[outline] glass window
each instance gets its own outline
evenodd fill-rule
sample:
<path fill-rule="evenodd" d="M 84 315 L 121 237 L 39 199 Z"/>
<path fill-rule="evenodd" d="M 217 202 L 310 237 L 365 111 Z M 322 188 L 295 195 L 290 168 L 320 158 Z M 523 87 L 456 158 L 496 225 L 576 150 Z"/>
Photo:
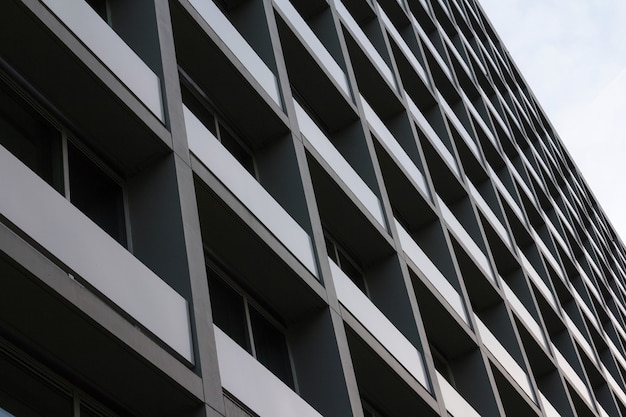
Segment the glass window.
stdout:
<path fill-rule="evenodd" d="M 41 375 L 33 372 L 26 372 L 21 364 L 5 357 L 0 353 L 0 416 L 29 417 L 71 417 L 73 413 L 73 402 L 69 391 L 64 390 Z"/>
<path fill-rule="evenodd" d="M 329 258 L 331 258 L 359 289 L 365 294 L 369 296 L 363 272 L 358 265 L 335 240 L 330 237 L 326 231 L 324 232 L 325 242 Z"/>
<path fill-rule="evenodd" d="M 63 183 L 61 145 L 61 131 L 53 125 L 12 89 L 4 83 L 0 83 L 0 144 L 8 150 L 44 180 L 58 191 L 63 193 Z"/>
<path fill-rule="evenodd" d="M 207 268 L 211 306 L 214 323 L 231 338 L 251 354 L 271 372 L 291 388 L 295 387 L 287 339 L 284 333 L 279 327 L 278 322 L 265 312 L 246 294 L 241 289 L 236 289 L 219 276 L 213 269 Z"/>
<path fill-rule="evenodd" d="M 227 127 L 225 121 L 218 117 L 209 99 L 183 70 L 180 71 L 181 83 L 181 91 L 184 104 L 201 122 L 222 144 L 229 152 L 253 177 L 257 178 L 253 153 L 244 142 L 244 141 L 231 132 L 234 130 Z"/>
<path fill-rule="evenodd" d="M 258 360 L 278 377 L 287 385 L 293 388 L 293 377 L 290 364 L 287 343 L 285 335 L 281 332 L 254 308 L 250 308 L 250 318 L 256 355 Z"/>
<path fill-rule="evenodd" d="M 123 245 L 127 245 L 124 209 L 123 187 L 74 144 L 66 138 L 70 135 L 58 124 L 53 123 L 43 110 L 39 108 L 17 88 L 0 80 L 0 145 L 3 146 L 51 186 L 66 197 L 79 209 L 105 231 Z"/>
<path fill-rule="evenodd" d="M 246 317 L 244 301 L 243 297 L 214 273 L 210 269 L 208 272 L 211 307 L 213 318 L 213 322 L 232 339 L 246 350 L 251 353 Z"/>
<path fill-rule="evenodd" d="M 87 216 L 122 245 L 126 246 L 126 240 L 124 218 L 123 194 L 122 187 L 109 176 L 89 158 L 72 144 L 68 142 L 68 159 L 69 179 L 70 201 Z"/>

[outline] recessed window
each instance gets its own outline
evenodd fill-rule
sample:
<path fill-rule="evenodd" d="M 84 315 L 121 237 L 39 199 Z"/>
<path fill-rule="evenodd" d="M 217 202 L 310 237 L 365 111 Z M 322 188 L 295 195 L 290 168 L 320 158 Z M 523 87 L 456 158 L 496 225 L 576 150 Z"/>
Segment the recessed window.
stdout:
<path fill-rule="evenodd" d="M 364 294 L 368 295 L 368 292 L 363 272 L 358 264 L 346 251 L 342 246 L 325 231 L 324 236 L 328 255 L 333 261 Z"/>
<path fill-rule="evenodd" d="M 123 188 L 108 175 L 93 161 L 71 143 L 68 143 L 67 150 L 69 186 L 69 197 L 71 202 L 80 210 L 105 231 L 122 245 L 126 246 L 126 230 L 124 222 Z"/>
<path fill-rule="evenodd" d="M 231 282 L 227 283 L 219 274 L 210 268 L 207 270 L 213 322 L 225 333 L 292 389 L 294 389 L 294 379 L 287 339 L 278 321 L 256 303 L 249 294 L 238 288 Z"/>
<path fill-rule="evenodd" d="M 257 178 L 253 153 L 241 138 L 234 134 L 232 129 L 228 127 L 226 121 L 216 115 L 216 111 L 212 107 L 208 98 L 192 80 L 181 69 L 181 91 L 184 104 L 229 152 L 253 177 Z"/>
<path fill-rule="evenodd" d="M 87 150 L 74 144 L 79 142 L 72 135 L 16 87 L 0 81 L 0 144 L 56 190 L 67 198 L 82 212 L 121 244 L 126 246 L 127 242 L 124 209 L 124 195 L 121 181 L 113 179 L 112 173 L 103 164 L 95 162 L 96 158 Z"/>
<path fill-rule="evenodd" d="M 61 130 L 55 126 L 47 119 L 34 109 L 21 95 L 5 84 L 0 82 L 0 144 L 8 150 L 38 175 L 59 192 L 64 193 L 61 149 Z"/>

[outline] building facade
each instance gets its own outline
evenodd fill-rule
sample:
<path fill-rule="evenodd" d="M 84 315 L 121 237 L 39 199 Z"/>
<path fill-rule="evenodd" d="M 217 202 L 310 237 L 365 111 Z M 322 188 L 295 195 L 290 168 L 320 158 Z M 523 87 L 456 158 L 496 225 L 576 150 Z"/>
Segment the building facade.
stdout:
<path fill-rule="evenodd" d="M 224 416 L 301 417 L 501 416 L 626 417 L 626 254 L 623 246 L 476 0 L 5 0 L 0 6 L 0 391 L 0 417 Z"/>

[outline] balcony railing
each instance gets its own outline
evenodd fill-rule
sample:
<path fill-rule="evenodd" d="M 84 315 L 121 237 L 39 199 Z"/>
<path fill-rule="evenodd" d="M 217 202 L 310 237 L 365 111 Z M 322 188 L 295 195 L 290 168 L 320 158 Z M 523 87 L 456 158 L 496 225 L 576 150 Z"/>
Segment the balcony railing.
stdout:
<path fill-rule="evenodd" d="M 530 377 L 510 354 L 507 350 L 483 323 L 475 314 L 475 319 L 478 327 L 478 331 L 485 346 L 493 355 L 511 377 L 528 396 L 533 402 L 536 402 L 536 398 L 530 382 Z"/>
<path fill-rule="evenodd" d="M 294 29 L 298 31 L 302 39 L 323 65 L 325 70 L 329 72 L 332 77 L 345 93 L 350 98 L 350 91 L 349 82 L 346 74 L 338 64 L 309 26 L 294 7 L 289 0 L 274 0 L 275 4 L 285 17 L 291 24 Z"/>
<path fill-rule="evenodd" d="M 84 1 L 48 0 L 42 0 L 47 7 L 102 61 L 157 118 L 164 120 L 160 80 L 154 73 L 94 10 Z"/>
<path fill-rule="evenodd" d="M 405 253 L 413 263 L 423 274 L 426 279 L 430 282 L 446 301 L 458 314 L 465 323 L 469 325 L 469 320 L 462 297 L 459 294 L 456 290 L 428 257 L 405 229 L 396 220 L 395 222 L 399 235 L 402 248 Z"/>
<path fill-rule="evenodd" d="M 233 53 L 238 60 L 259 83 L 278 106 L 282 108 L 282 104 L 278 80 L 275 75 L 228 19 L 214 3 L 212 0 L 189 0 L 192 5 L 222 41 Z"/>
<path fill-rule="evenodd" d="M 298 103 L 294 101 L 298 123 L 302 133 L 309 142 L 337 175 L 355 195 L 368 211 L 381 225 L 386 231 L 385 218 L 380 200 L 344 158 L 322 131 L 306 112 Z"/>
<path fill-rule="evenodd" d="M 317 276 L 317 270 L 312 241 L 310 237 L 302 228 L 256 180 L 222 145 L 213 135 L 195 116 L 192 112 L 185 107 L 184 112 L 187 135 L 190 150 L 235 196 L 270 231 L 313 275 Z"/>
<path fill-rule="evenodd" d="M 375 134 L 392 155 L 396 158 L 405 171 L 418 187 L 426 196 L 430 196 L 429 190 L 425 178 L 420 170 L 415 165 L 410 157 L 397 141 L 393 135 L 364 98 L 360 96 L 367 121 Z"/>
<path fill-rule="evenodd" d="M 422 386 L 429 389 L 428 379 L 422 355 L 390 321 L 384 315 L 371 301 L 345 274 L 329 257 L 329 260 L 333 280 L 339 301 L 390 353 Z"/>
<path fill-rule="evenodd" d="M 70 269 L 69 273 L 76 274 L 121 309 L 188 361 L 193 362 L 191 331 L 187 301 L 109 235 L 2 146 L 0 146 L 0 191 L 4 197 L 0 201 L 0 214 Z M 15 184 L 19 178 L 19 187 Z"/>
<path fill-rule="evenodd" d="M 261 416 L 284 417 L 322 417 L 319 413 L 246 351 L 216 326 L 214 326 L 219 371 L 222 387 L 234 396 L 257 415 Z"/>
<path fill-rule="evenodd" d="M 397 90 L 397 84 L 392 71 L 380 54 L 343 4 L 341 0 L 337 0 L 335 3 L 339 14 L 342 18 L 345 24 L 352 33 L 356 40 L 360 45 L 365 54 L 370 58 L 370 60 L 385 78 L 393 88 Z"/>

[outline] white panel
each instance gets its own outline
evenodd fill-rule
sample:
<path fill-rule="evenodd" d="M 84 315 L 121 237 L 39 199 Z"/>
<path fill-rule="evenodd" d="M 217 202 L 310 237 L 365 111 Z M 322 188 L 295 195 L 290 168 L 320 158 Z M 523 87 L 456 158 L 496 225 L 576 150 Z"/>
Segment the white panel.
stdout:
<path fill-rule="evenodd" d="M 321 417 L 321 415 L 279 379 L 275 376 L 260 363 L 216 326 L 214 324 L 219 369 L 222 386 L 244 404 L 261 417 Z"/>
<path fill-rule="evenodd" d="M 45 249 L 74 271 L 81 277 L 189 361 L 193 360 L 187 301 L 177 293 L 98 226 L 3 147 L 0 146 L 0 206 L 0 213 Z"/>
<path fill-rule="evenodd" d="M 159 79 L 154 73 L 93 9 L 85 1 L 51 0 L 41 0 L 113 73 L 161 120 L 163 120 L 163 110 L 160 83 Z"/>
<path fill-rule="evenodd" d="M 312 274 L 317 276 L 317 268 L 311 238 L 300 226 L 223 146 L 213 135 L 196 117 L 190 110 L 184 107 L 184 114 L 188 140 L 190 149 L 215 176 L 257 217 Z"/>
<path fill-rule="evenodd" d="M 419 383 L 428 389 L 428 379 L 421 354 L 406 338 L 344 273 L 329 257 L 329 259 L 333 280 L 339 300 L 376 339 L 382 344 Z"/>

